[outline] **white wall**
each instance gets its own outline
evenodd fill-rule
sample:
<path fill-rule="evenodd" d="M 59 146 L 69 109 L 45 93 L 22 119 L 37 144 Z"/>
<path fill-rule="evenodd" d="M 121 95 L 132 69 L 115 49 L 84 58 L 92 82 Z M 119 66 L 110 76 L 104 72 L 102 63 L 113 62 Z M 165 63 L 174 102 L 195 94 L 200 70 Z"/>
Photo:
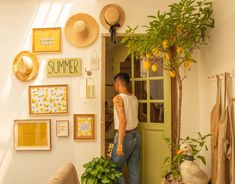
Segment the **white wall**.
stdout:
<path fill-rule="evenodd" d="M 210 113 L 215 102 L 216 96 L 216 80 L 209 80 L 208 76 L 226 72 L 233 72 L 233 76 L 235 75 L 235 56 L 234 52 L 235 48 L 235 23 L 234 21 L 235 17 L 234 0 L 229 0 L 225 2 L 221 0 L 214 0 L 214 7 L 215 29 L 211 33 L 211 37 L 209 43 L 209 45 L 204 47 L 201 51 L 201 56 L 199 64 L 199 82 L 200 116 L 200 131 L 206 133 L 210 132 Z M 207 152 L 206 155 L 209 163 L 206 169 L 209 173 L 211 168 L 210 163 L 210 152 Z M 235 92 L 235 82 L 234 77 L 232 78 L 233 90 Z"/>
<path fill-rule="evenodd" d="M 63 45 L 63 52 L 60 54 L 37 54 L 41 65 L 39 75 L 35 81 L 25 83 L 17 80 L 12 71 L 12 63 L 16 54 L 22 50 L 31 50 L 31 27 L 44 27 L 63 26 L 68 17 L 74 13 L 83 12 L 91 14 L 98 22 L 100 29 L 100 33 L 107 32 L 99 23 L 99 13 L 102 7 L 111 2 L 115 2 L 121 5 L 126 13 L 126 19 L 124 27 L 119 32 L 124 32 L 126 25 L 134 26 L 148 23 L 147 15 L 153 14 L 159 9 L 164 9 L 172 0 L 148 0 L 144 1 L 140 0 L 67 0 L 49 0 L 45 1 L 35 0 L 0 0 L 0 61 L 1 65 L 0 70 L 0 159 L 0 184 L 27 184 L 31 183 L 36 184 L 43 184 L 49 178 L 62 163 L 70 161 L 76 165 L 79 176 L 83 173 L 82 165 L 95 156 L 99 156 L 101 151 L 100 146 L 101 100 L 101 71 L 94 72 L 93 76 L 96 80 L 96 99 L 92 100 L 86 100 L 78 93 L 85 90 L 80 88 L 80 84 L 85 75 L 79 78 L 47 78 L 45 72 L 45 59 L 57 57 L 82 57 L 83 67 L 88 66 L 91 53 L 95 49 L 101 58 L 101 33 L 93 45 L 87 48 L 79 49 L 72 46 L 65 40 L 64 35 L 62 39 Z M 27 90 L 29 85 L 51 84 L 62 83 L 69 84 L 70 94 L 70 114 L 67 116 L 54 116 L 32 117 L 28 116 L 28 95 Z M 13 120 L 23 118 L 52 118 L 52 151 L 28 151 L 16 152 L 13 148 Z M 75 142 L 72 137 L 73 113 L 96 113 L 96 137 L 95 141 Z M 69 138 L 57 138 L 55 134 L 55 119 L 70 119 L 70 134 Z M 197 121 L 186 118 L 194 114 L 187 108 L 185 120 L 190 120 L 191 124 Z M 189 89 L 196 88 L 188 81 L 190 88 L 186 89 L 185 94 L 188 98 Z M 196 74 L 193 74 L 190 78 L 194 79 Z M 194 99 L 192 104 L 196 104 L 196 99 Z"/>

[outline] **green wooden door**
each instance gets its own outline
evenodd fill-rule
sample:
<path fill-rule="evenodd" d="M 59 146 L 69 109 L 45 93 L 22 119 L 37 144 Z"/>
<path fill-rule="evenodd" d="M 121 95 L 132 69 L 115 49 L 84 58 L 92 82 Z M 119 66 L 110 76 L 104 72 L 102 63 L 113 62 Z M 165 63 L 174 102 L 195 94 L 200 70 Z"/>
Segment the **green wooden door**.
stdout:
<path fill-rule="evenodd" d="M 170 79 L 169 72 L 165 71 L 159 66 L 157 72 L 152 72 L 151 69 L 147 70 L 143 69 L 143 63 L 140 61 L 135 61 L 133 57 L 129 57 L 124 63 L 120 63 L 120 71 L 126 72 L 130 74 L 131 78 L 131 91 L 137 96 L 139 103 L 139 128 L 141 135 L 141 140 L 142 144 L 141 151 L 141 184 L 160 184 L 161 176 L 161 170 L 162 164 L 165 158 L 170 155 L 170 151 L 165 142 L 163 137 L 171 137 L 171 98 Z"/>

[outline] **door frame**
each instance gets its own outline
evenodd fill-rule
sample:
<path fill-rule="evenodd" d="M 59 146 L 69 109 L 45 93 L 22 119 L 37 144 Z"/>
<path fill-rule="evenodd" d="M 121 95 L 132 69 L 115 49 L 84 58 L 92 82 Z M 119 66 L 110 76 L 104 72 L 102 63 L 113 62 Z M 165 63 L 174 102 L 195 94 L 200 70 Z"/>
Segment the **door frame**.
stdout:
<path fill-rule="evenodd" d="M 105 97 L 106 93 L 105 90 L 106 72 L 105 74 L 106 68 L 106 39 L 110 37 L 110 34 L 108 33 L 102 33 L 101 36 L 101 155 L 104 156 L 105 156 Z M 176 121 L 176 108 L 177 104 L 176 103 L 177 93 L 175 89 L 177 84 L 175 79 L 173 78 L 171 81 L 171 128 L 172 140 L 174 137 L 173 132 L 175 123 Z M 124 33 L 117 33 L 116 36 L 118 37 L 122 37 L 127 35 Z M 172 155 L 173 153 L 173 147 L 172 149 Z"/>
<path fill-rule="evenodd" d="M 105 74 L 106 68 L 106 39 L 110 37 L 111 37 L 109 33 L 102 33 L 101 36 L 101 71 L 101 155 L 105 157 L 105 97 L 106 93 L 105 90 L 106 72 Z M 126 35 L 125 33 L 117 33 L 116 36 L 118 37 L 122 37 Z"/>

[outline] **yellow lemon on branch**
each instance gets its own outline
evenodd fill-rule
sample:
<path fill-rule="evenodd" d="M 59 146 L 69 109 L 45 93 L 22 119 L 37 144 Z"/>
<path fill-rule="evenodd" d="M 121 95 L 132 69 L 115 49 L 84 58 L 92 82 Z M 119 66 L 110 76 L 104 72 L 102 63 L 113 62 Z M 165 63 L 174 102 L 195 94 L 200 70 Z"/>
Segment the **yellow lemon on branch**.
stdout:
<path fill-rule="evenodd" d="M 158 66 L 155 64 L 153 64 L 152 67 L 151 67 L 153 72 L 156 72 L 158 70 Z"/>
<path fill-rule="evenodd" d="M 184 49 L 180 47 L 177 47 L 176 51 L 178 55 L 181 55 L 183 53 Z"/>
<path fill-rule="evenodd" d="M 168 48 L 169 45 L 168 40 L 163 40 L 163 47 L 164 49 Z"/>
<path fill-rule="evenodd" d="M 170 71 L 170 77 L 175 78 L 176 76 L 176 72 L 174 71 Z"/>
<path fill-rule="evenodd" d="M 164 56 L 166 60 L 170 60 L 170 54 L 169 53 L 165 53 L 165 56 Z"/>
<path fill-rule="evenodd" d="M 150 61 L 146 60 L 143 64 L 144 69 L 149 69 L 150 67 L 150 63 L 151 65 Z"/>

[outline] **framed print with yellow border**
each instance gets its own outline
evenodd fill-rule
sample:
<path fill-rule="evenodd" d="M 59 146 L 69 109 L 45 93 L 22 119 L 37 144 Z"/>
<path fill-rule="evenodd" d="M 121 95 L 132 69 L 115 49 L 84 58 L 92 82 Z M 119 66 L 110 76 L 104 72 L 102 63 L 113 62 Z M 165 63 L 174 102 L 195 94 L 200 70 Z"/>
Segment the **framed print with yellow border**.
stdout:
<path fill-rule="evenodd" d="M 14 144 L 15 150 L 51 150 L 51 137 L 50 133 L 51 121 L 50 119 L 29 119 L 25 120 L 15 120 L 14 123 Z"/>
<path fill-rule="evenodd" d="M 69 120 L 56 120 L 56 136 L 59 137 L 65 137 L 69 136 Z"/>
<path fill-rule="evenodd" d="M 94 128 L 94 114 L 74 114 L 74 139 L 94 139 L 95 135 Z"/>
<path fill-rule="evenodd" d="M 52 114 L 68 114 L 68 85 L 64 84 L 59 84 L 57 85 L 49 85 L 33 86 L 29 86 L 29 114 L 32 115 L 37 115 L 47 114 L 45 115 Z"/>
<path fill-rule="evenodd" d="M 59 27 L 55 27 L 51 28 L 33 28 L 32 33 L 32 51 L 35 52 L 61 52 L 61 28 Z"/>

